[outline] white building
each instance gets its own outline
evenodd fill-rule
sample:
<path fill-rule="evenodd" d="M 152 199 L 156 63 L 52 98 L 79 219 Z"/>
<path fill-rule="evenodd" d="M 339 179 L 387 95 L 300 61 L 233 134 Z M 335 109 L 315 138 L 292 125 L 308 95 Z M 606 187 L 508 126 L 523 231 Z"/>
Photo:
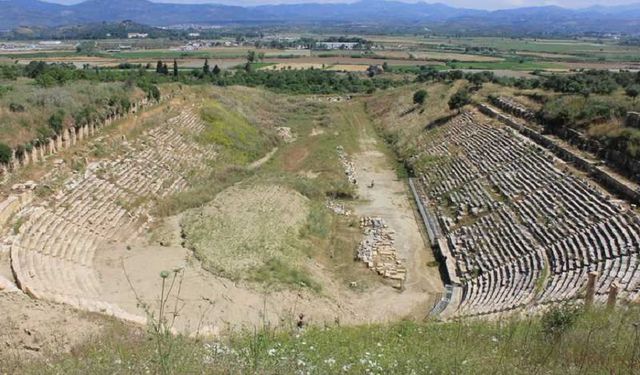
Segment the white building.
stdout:
<path fill-rule="evenodd" d="M 146 38 L 148 37 L 148 33 L 128 33 L 127 36 L 130 39 L 141 39 Z"/>

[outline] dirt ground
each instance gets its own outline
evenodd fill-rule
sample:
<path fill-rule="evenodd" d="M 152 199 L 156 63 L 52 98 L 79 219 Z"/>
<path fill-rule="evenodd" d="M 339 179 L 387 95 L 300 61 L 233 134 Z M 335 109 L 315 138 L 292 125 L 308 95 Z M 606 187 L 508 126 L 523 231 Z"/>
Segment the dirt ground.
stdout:
<path fill-rule="evenodd" d="M 434 296 L 443 291 L 443 285 L 436 267 L 428 267 L 427 263 L 435 260 L 432 251 L 427 246 L 419 227 L 420 223 L 409 199 L 409 192 L 406 183 L 398 179 L 389 159 L 381 150 L 381 141 L 377 139 L 370 126 L 361 126 L 360 144 L 361 150 L 354 158 L 356 177 L 359 182 L 358 191 L 362 204 L 356 205 L 355 210 L 358 215 L 379 217 L 383 218 L 390 229 L 396 231 L 395 242 L 399 258 L 404 259 L 408 269 L 403 293 L 391 293 L 387 290 L 376 291 L 378 298 L 387 301 L 385 309 L 392 316 L 402 311 L 427 312 L 434 300 Z M 373 188 L 368 187 L 372 180 L 374 184 Z"/>
<path fill-rule="evenodd" d="M 74 346 L 99 333 L 106 322 L 104 318 L 91 314 L 82 313 L 63 305 L 32 299 L 19 292 L 0 292 L 0 311 L 2 319 L 0 319 L 0 373 L 4 373 L 1 360 L 6 358 L 19 361 L 42 355 L 46 356 L 57 353 L 70 351 Z"/>

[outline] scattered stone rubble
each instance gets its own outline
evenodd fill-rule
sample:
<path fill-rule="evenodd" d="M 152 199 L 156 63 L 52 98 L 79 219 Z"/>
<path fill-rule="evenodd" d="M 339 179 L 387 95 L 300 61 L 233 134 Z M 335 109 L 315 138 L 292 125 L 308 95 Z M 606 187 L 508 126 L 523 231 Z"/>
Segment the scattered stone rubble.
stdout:
<path fill-rule="evenodd" d="M 286 143 L 290 143 L 294 141 L 295 137 L 291 131 L 291 128 L 287 127 L 277 127 L 276 129 L 278 136 L 279 137 Z"/>
<path fill-rule="evenodd" d="M 368 267 L 374 270 L 379 274 L 386 278 L 397 280 L 404 281 L 406 277 L 406 269 L 397 256 L 397 251 L 393 245 L 395 232 L 389 229 L 382 218 L 362 217 L 359 222 L 364 234 L 364 238 L 360 244 L 357 253 L 357 258 L 366 263 Z"/>
<path fill-rule="evenodd" d="M 349 182 L 353 184 L 358 184 L 355 175 L 355 168 L 354 164 L 348 156 L 348 155 L 344 150 L 343 146 L 337 146 L 336 150 L 337 150 L 338 155 L 341 162 L 345 171 L 345 175 L 346 175 Z"/>
<path fill-rule="evenodd" d="M 333 200 L 329 199 L 326 202 L 326 207 L 333 212 L 338 215 L 345 216 L 351 216 L 352 212 L 344 205 Z"/>

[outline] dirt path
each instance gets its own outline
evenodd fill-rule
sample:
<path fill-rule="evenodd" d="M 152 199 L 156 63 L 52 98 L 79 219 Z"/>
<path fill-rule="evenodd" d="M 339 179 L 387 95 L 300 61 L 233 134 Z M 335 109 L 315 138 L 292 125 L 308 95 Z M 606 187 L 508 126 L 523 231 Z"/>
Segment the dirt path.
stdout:
<path fill-rule="evenodd" d="M 408 312 L 414 310 L 416 300 L 420 301 L 427 312 L 434 295 L 443 291 L 443 285 L 437 267 L 430 267 L 426 264 L 435 260 L 432 251 L 428 248 L 419 228 L 420 223 L 411 202 L 407 184 L 398 179 L 391 160 L 382 150 L 384 146 L 375 134 L 369 121 L 360 117 L 355 117 L 360 134 L 360 152 L 353 156 L 356 170 L 356 177 L 359 182 L 358 192 L 363 203 L 356 206 L 354 211 L 360 216 L 373 216 L 383 218 L 389 227 L 396 232 L 396 246 L 400 258 L 404 260 L 407 270 L 407 277 L 404 291 L 396 302 L 406 307 Z M 369 184 L 374 181 L 374 187 L 370 189 Z"/>
<path fill-rule="evenodd" d="M 260 167 L 261 166 L 270 160 L 273 156 L 278 150 L 278 147 L 274 147 L 271 151 L 269 151 L 266 155 L 250 164 L 248 167 L 249 170 L 253 170 Z"/>

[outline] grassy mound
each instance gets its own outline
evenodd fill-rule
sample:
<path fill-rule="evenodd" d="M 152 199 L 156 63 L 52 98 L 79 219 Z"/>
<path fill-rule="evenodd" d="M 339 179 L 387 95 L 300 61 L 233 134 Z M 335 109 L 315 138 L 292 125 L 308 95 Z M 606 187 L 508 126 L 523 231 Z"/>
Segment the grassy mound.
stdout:
<path fill-rule="evenodd" d="M 298 265 L 302 247 L 299 238 L 299 234 L 307 218 L 308 204 L 307 199 L 293 190 L 274 185 L 259 185 L 250 188 L 232 187 L 218 194 L 214 200 L 205 207 L 186 213 L 181 223 L 186 245 L 192 249 L 210 271 L 232 279 L 256 279 L 260 281 L 280 281 L 291 284 L 304 282 L 304 273 L 298 270 Z"/>

